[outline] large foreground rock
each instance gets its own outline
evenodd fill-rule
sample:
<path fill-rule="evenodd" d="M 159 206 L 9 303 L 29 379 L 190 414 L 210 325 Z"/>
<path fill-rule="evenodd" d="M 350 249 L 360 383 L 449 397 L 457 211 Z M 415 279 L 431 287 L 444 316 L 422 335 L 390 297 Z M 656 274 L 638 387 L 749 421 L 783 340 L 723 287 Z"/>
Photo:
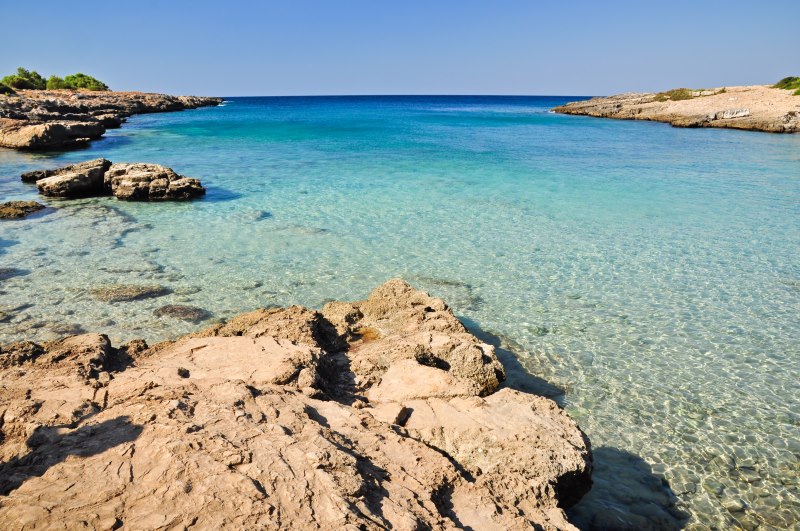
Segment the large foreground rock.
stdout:
<path fill-rule="evenodd" d="M 299 307 L 258 310 L 174 342 L 148 347 L 140 340 L 115 350 L 102 335 L 88 334 L 45 345 L 18 343 L 0 350 L 0 519 L 7 529 L 62 527 L 152 529 L 196 528 L 327 529 L 572 529 L 562 511 L 589 490 L 592 462 L 587 440 L 577 426 L 550 400 L 504 388 L 497 390 L 504 373 L 491 347 L 471 336 L 442 302 L 396 280 L 379 287 L 365 302 L 329 304 L 322 313 Z"/>

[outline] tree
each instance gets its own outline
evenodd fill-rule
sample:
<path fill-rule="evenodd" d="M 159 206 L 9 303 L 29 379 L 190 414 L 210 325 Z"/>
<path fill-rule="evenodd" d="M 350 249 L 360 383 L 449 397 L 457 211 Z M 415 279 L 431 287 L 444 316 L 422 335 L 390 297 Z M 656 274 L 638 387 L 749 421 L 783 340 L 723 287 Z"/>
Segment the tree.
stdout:
<path fill-rule="evenodd" d="M 61 78 L 54 75 L 48 78 L 46 86 L 47 90 L 69 89 L 73 88 Z"/>
<path fill-rule="evenodd" d="M 7 76 L 1 79 L 0 83 L 16 89 L 37 89 L 42 90 L 46 88 L 46 82 L 44 78 L 35 71 L 29 71 L 24 68 L 19 67 L 16 74 Z"/>
<path fill-rule="evenodd" d="M 91 76 L 86 75 L 82 73 L 78 73 L 65 76 L 63 81 L 72 88 L 77 89 L 83 88 L 89 90 L 106 91 L 110 88 L 104 83 Z"/>

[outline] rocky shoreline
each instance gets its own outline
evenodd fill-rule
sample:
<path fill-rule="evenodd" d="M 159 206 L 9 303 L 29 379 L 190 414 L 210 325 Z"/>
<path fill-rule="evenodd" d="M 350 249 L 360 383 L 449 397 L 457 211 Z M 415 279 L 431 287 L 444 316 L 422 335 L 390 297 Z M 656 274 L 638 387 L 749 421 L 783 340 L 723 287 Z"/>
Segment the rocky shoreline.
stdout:
<path fill-rule="evenodd" d="M 575 102 L 554 108 L 554 112 L 565 114 L 631 120 L 644 120 L 665 122 L 677 127 L 708 127 L 729 128 L 777 133 L 800 133 L 800 96 L 793 95 L 793 91 L 757 85 L 692 91 L 687 89 L 680 89 L 663 93 L 630 93 Z"/>
<path fill-rule="evenodd" d="M 320 312 L 297 306 L 257 310 L 174 341 L 149 346 L 139 339 L 114 349 L 104 335 L 84 334 L 41 345 L 23 341 L 0 349 L 0 521 L 14 524 L 8 529 L 81 523 L 85 528 L 167 528 L 197 526 L 203 528 L 342 529 L 573 529 L 563 513 L 591 488 L 592 457 L 589 442 L 578 426 L 553 401 L 503 386 L 505 371 L 492 348 L 469 333 L 444 302 L 395 279 L 376 288 L 365 301 L 327 303 Z"/>
<path fill-rule="evenodd" d="M 0 93 L 0 147 L 30 150 L 76 148 L 102 136 L 107 129 L 120 127 L 129 116 L 136 114 L 176 111 L 220 104 L 224 100 L 214 97 L 178 96 L 151 93 L 129 92 L 53 90 L 19 90 L 16 94 L 6 95 Z"/>

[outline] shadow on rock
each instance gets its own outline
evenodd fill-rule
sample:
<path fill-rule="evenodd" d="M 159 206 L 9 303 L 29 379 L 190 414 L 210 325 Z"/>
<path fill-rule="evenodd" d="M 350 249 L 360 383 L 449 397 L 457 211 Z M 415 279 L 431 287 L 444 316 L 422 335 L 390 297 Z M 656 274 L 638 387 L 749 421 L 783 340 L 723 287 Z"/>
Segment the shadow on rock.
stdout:
<path fill-rule="evenodd" d="M 477 323 L 464 317 L 459 318 L 468 330 L 482 341 L 495 347 L 495 352 L 506 372 L 506 379 L 503 386 L 522 392 L 543 396 L 556 402 L 559 406 L 564 407 L 564 389 L 530 373 L 520 362 L 518 357 L 510 348 L 507 341 L 495 334 L 482 329 Z"/>
<path fill-rule="evenodd" d="M 58 432 L 62 429 L 67 429 L 69 425 L 37 427 L 26 443 L 32 451 L 21 457 L 16 457 L 5 463 L 0 463 L 0 495 L 5 495 L 18 488 L 29 478 L 42 476 L 49 468 L 62 462 L 72 455 L 86 457 L 101 453 L 117 445 L 135 440 L 142 433 L 142 426 L 131 423 L 129 417 L 122 416 L 96 424 L 86 425 L 64 434 Z"/>
<path fill-rule="evenodd" d="M 686 526 L 689 516 L 677 506 L 678 500 L 663 477 L 653 472 L 650 465 L 638 456 L 625 451 L 609 447 L 593 448 L 594 461 L 593 484 L 592 490 L 577 504 L 567 512 L 570 522 L 582 530 L 680 530 Z"/>

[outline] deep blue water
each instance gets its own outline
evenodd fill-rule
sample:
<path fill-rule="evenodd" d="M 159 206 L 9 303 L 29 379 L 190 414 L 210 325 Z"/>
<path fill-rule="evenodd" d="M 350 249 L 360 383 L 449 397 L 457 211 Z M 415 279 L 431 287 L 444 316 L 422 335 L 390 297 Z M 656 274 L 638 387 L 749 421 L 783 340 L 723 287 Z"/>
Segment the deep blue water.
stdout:
<path fill-rule="evenodd" d="M 30 155 L 0 149 L 0 198 L 36 199 L 35 187 L 19 182 L 20 172 L 103 156 L 114 161 L 155 161 L 202 180 L 209 190 L 206 199 L 186 204 L 128 204 L 109 198 L 47 203 L 56 208 L 26 220 L 0 223 L 0 267 L 16 267 L 20 274 L 0 281 L 0 308 L 10 316 L 0 324 L 0 340 L 48 339 L 77 328 L 107 332 L 115 342 L 143 336 L 151 342 L 188 332 L 197 326 L 154 317 L 153 310 L 169 302 L 202 306 L 220 319 L 260 306 L 298 303 L 317 308 L 330 299 L 359 299 L 388 278 L 399 276 L 445 299 L 476 332 L 489 335 L 519 361 L 511 373 L 517 383 L 556 398 L 587 432 L 597 452 L 596 488 L 570 515 L 581 527 L 677 528 L 694 523 L 719 528 L 765 525 L 788 529 L 800 523 L 800 259 L 800 136 L 704 129 L 679 129 L 656 123 L 615 121 L 551 114 L 548 109 L 575 98 L 537 97 L 317 97 L 313 98 L 230 98 L 223 107 L 136 117 L 82 151 Z M 157 283 L 174 289 L 171 296 L 121 304 L 98 303 L 87 293 L 92 286 L 110 283 Z"/>

